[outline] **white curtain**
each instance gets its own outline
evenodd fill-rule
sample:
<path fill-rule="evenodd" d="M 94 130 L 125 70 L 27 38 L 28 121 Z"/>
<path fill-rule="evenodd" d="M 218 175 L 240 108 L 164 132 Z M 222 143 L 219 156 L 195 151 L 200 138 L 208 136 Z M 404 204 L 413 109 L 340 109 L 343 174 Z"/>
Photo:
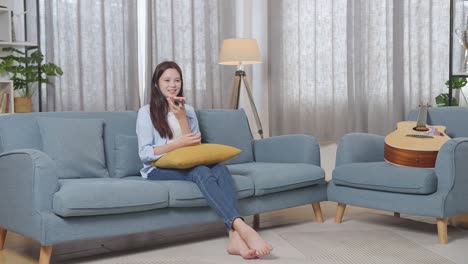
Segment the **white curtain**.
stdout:
<path fill-rule="evenodd" d="M 52 78 L 52 83 L 42 90 L 43 111 L 100 111 L 135 110 L 139 108 L 138 89 L 137 42 L 136 1 L 120 0 L 106 0 L 102 1 L 86 0 L 41 0 L 42 32 L 41 37 L 42 49 L 46 54 L 47 60 L 58 64 L 62 69 L 64 73 L 60 78 Z"/>
<path fill-rule="evenodd" d="M 148 61 L 147 65 L 146 104 L 149 98 L 151 76 L 157 64 L 166 60 L 172 60 L 178 63 L 183 72 L 184 84 L 184 93 L 188 98 L 188 103 L 197 108 L 228 108 L 234 78 L 235 68 L 218 65 L 218 56 L 223 38 L 235 37 L 235 2 L 227 0 L 159 0 L 157 1 L 149 1 L 148 28 L 150 38 L 148 42 Z"/>
<path fill-rule="evenodd" d="M 449 1 L 427 0 L 388 0 L 384 1 L 364 0 L 318 0 L 314 1 L 302 0 L 274 0 L 269 2 L 270 115 L 271 135 L 294 133 L 312 134 L 322 140 L 336 140 L 346 133 L 362 131 L 384 135 L 394 129 L 396 122 L 402 120 L 410 110 L 416 108 L 421 103 L 434 103 L 435 96 L 441 92 L 447 92 L 444 83 L 448 78 L 449 18 Z"/>

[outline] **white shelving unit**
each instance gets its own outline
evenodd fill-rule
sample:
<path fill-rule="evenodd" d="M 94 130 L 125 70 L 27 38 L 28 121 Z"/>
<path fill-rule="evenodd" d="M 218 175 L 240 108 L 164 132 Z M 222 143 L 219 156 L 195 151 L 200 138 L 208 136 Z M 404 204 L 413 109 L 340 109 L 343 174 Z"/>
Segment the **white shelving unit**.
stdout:
<path fill-rule="evenodd" d="M 38 46 L 34 43 L 28 42 L 0 42 L 0 47 L 29 47 Z"/>
<path fill-rule="evenodd" d="M 6 0 L 7 7 L 0 7 L 0 56 L 8 55 L 8 51 L 3 51 L 3 48 L 11 47 L 25 50 L 26 47 L 34 47 L 39 45 L 35 42 L 28 41 L 28 32 L 26 32 L 26 20 L 28 17 L 28 13 L 25 6 L 26 2 L 18 6 L 16 0 Z M 14 113 L 14 97 L 15 93 L 12 81 L 10 81 L 8 75 L 0 75 L 0 114 L 10 114 Z M 13 36 L 13 22 L 15 22 L 15 33 L 18 41 L 14 41 Z M 37 11 L 38 6 L 38 2 L 37 0 L 35 8 L 27 7 L 31 11 Z M 23 20 L 18 21 L 18 17 L 24 18 L 24 22 Z M 12 14 L 19 14 L 15 19 Z M 8 94 L 8 96 L 4 96 L 4 94 Z M 21 17 L 22 14 L 25 17 Z M 5 111 L 6 108 L 9 111 Z M 8 100 L 5 98 L 8 97 Z"/>
<path fill-rule="evenodd" d="M 14 97 L 13 82 L 8 80 L 0 80 L 0 115 L 6 114 L 10 114 L 14 113 Z"/>
<path fill-rule="evenodd" d="M 7 42 L 11 42 L 11 10 L 6 8 L 0 7 L 0 43 Z"/>
<path fill-rule="evenodd" d="M 37 46 L 37 44 L 33 42 L 17 41 L 13 41 L 12 31 L 13 33 L 12 24 L 12 20 L 13 10 L 9 8 L 0 7 L 0 47 L 8 47 L 6 46 L 20 47 Z"/>

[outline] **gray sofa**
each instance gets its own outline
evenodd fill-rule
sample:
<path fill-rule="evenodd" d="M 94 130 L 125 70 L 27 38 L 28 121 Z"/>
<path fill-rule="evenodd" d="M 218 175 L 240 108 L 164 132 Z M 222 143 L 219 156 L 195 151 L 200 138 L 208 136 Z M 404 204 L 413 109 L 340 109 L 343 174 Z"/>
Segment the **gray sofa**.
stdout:
<path fill-rule="evenodd" d="M 437 156 L 436 164 L 434 169 L 395 166 L 384 161 L 384 137 L 370 134 L 356 133 L 345 135 L 338 144 L 336 164 L 328 190 L 328 196 L 329 200 L 338 202 L 338 207 L 334 221 L 340 224 L 347 204 L 351 205 L 394 212 L 397 217 L 401 213 L 433 217 L 437 219 L 438 235 L 440 244 L 448 243 L 447 230 L 447 222 L 449 217 L 468 212 L 468 107 L 433 107 L 428 110 L 428 124 L 446 126 L 447 135 L 453 138 L 443 145 Z M 408 115 L 408 120 L 417 120 L 418 111 L 413 111 Z"/>
<path fill-rule="evenodd" d="M 143 180 L 139 175 L 139 170 L 142 166 L 137 154 L 137 140 L 135 132 L 136 112 L 50 112 L 44 113 L 0 115 L 0 249 L 3 249 L 6 233 L 10 230 L 36 240 L 41 244 L 40 263 L 49 263 L 53 245 L 61 242 L 131 234 L 216 221 L 221 220 L 208 206 L 203 196 L 195 184 L 183 181 L 169 181 L 159 182 Z M 327 200 L 327 185 L 320 164 L 319 145 L 313 137 L 302 135 L 293 135 L 274 137 L 261 140 L 253 140 L 245 113 L 241 110 L 202 110 L 197 112 L 204 142 L 230 145 L 242 149 L 241 154 L 227 162 L 238 194 L 240 210 L 243 215 L 254 215 L 264 212 L 312 203 L 318 222 L 322 221 L 319 201 Z"/>

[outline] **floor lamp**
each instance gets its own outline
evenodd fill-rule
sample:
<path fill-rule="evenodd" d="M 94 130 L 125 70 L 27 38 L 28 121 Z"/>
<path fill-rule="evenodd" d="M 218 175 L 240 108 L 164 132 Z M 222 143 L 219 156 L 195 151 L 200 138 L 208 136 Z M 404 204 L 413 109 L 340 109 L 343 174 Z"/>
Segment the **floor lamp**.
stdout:
<path fill-rule="evenodd" d="M 261 123 L 253 97 L 249 82 L 243 69 L 243 65 L 248 65 L 262 63 L 257 41 L 251 38 L 232 38 L 230 39 L 225 39 L 222 46 L 219 57 L 219 64 L 226 65 L 237 65 L 237 70 L 235 73 L 235 77 L 231 101 L 231 108 L 235 109 L 239 109 L 239 100 L 241 87 L 241 83 L 243 82 L 247 93 L 260 137 L 263 139 L 263 131 Z"/>
<path fill-rule="evenodd" d="M 226 65 L 237 65 L 237 70 L 235 73 L 235 77 L 231 102 L 231 108 L 238 109 L 239 105 L 240 88 L 243 80 L 246 90 L 255 120 L 260 138 L 263 139 L 263 131 L 261 123 L 253 97 L 251 89 L 243 67 L 245 65 L 257 64 L 262 62 L 258 46 L 255 39 L 247 38 L 233 38 L 229 39 L 225 39 L 223 42 L 219 57 L 219 64 Z M 255 214 L 253 221 L 253 229 L 259 229 L 260 218 L 259 214 Z"/>

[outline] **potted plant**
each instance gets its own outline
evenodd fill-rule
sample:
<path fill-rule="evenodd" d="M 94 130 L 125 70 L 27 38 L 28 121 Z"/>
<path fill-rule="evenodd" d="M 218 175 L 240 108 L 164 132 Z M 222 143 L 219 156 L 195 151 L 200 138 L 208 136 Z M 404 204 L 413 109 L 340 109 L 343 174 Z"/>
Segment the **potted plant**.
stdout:
<path fill-rule="evenodd" d="M 460 77 L 456 76 L 452 78 L 452 89 L 454 89 L 454 91 L 458 91 L 462 96 L 466 104 L 468 105 L 468 102 L 462 90 L 463 86 L 464 88 L 468 82 L 466 78 L 464 77 Z M 437 106 L 449 106 L 449 97 L 448 93 L 441 93 L 435 98 Z M 454 106 L 458 106 L 459 104 L 459 95 L 457 96 L 452 96 L 452 100 L 451 105 Z M 446 86 L 449 87 L 449 81 L 448 79 L 445 83 Z"/>
<path fill-rule="evenodd" d="M 14 98 L 15 104 L 15 112 L 32 112 L 32 98 L 37 88 L 37 84 L 40 80 L 43 83 L 48 83 L 48 76 L 60 76 L 64 73 L 61 68 L 53 63 L 43 63 L 44 57 L 41 51 L 35 47 L 31 48 L 26 48 L 27 53 L 14 48 L 8 47 L 2 50 L 11 53 L 6 56 L 0 57 L 0 74 L 9 74 L 10 78 L 13 82 L 16 97 Z"/>

